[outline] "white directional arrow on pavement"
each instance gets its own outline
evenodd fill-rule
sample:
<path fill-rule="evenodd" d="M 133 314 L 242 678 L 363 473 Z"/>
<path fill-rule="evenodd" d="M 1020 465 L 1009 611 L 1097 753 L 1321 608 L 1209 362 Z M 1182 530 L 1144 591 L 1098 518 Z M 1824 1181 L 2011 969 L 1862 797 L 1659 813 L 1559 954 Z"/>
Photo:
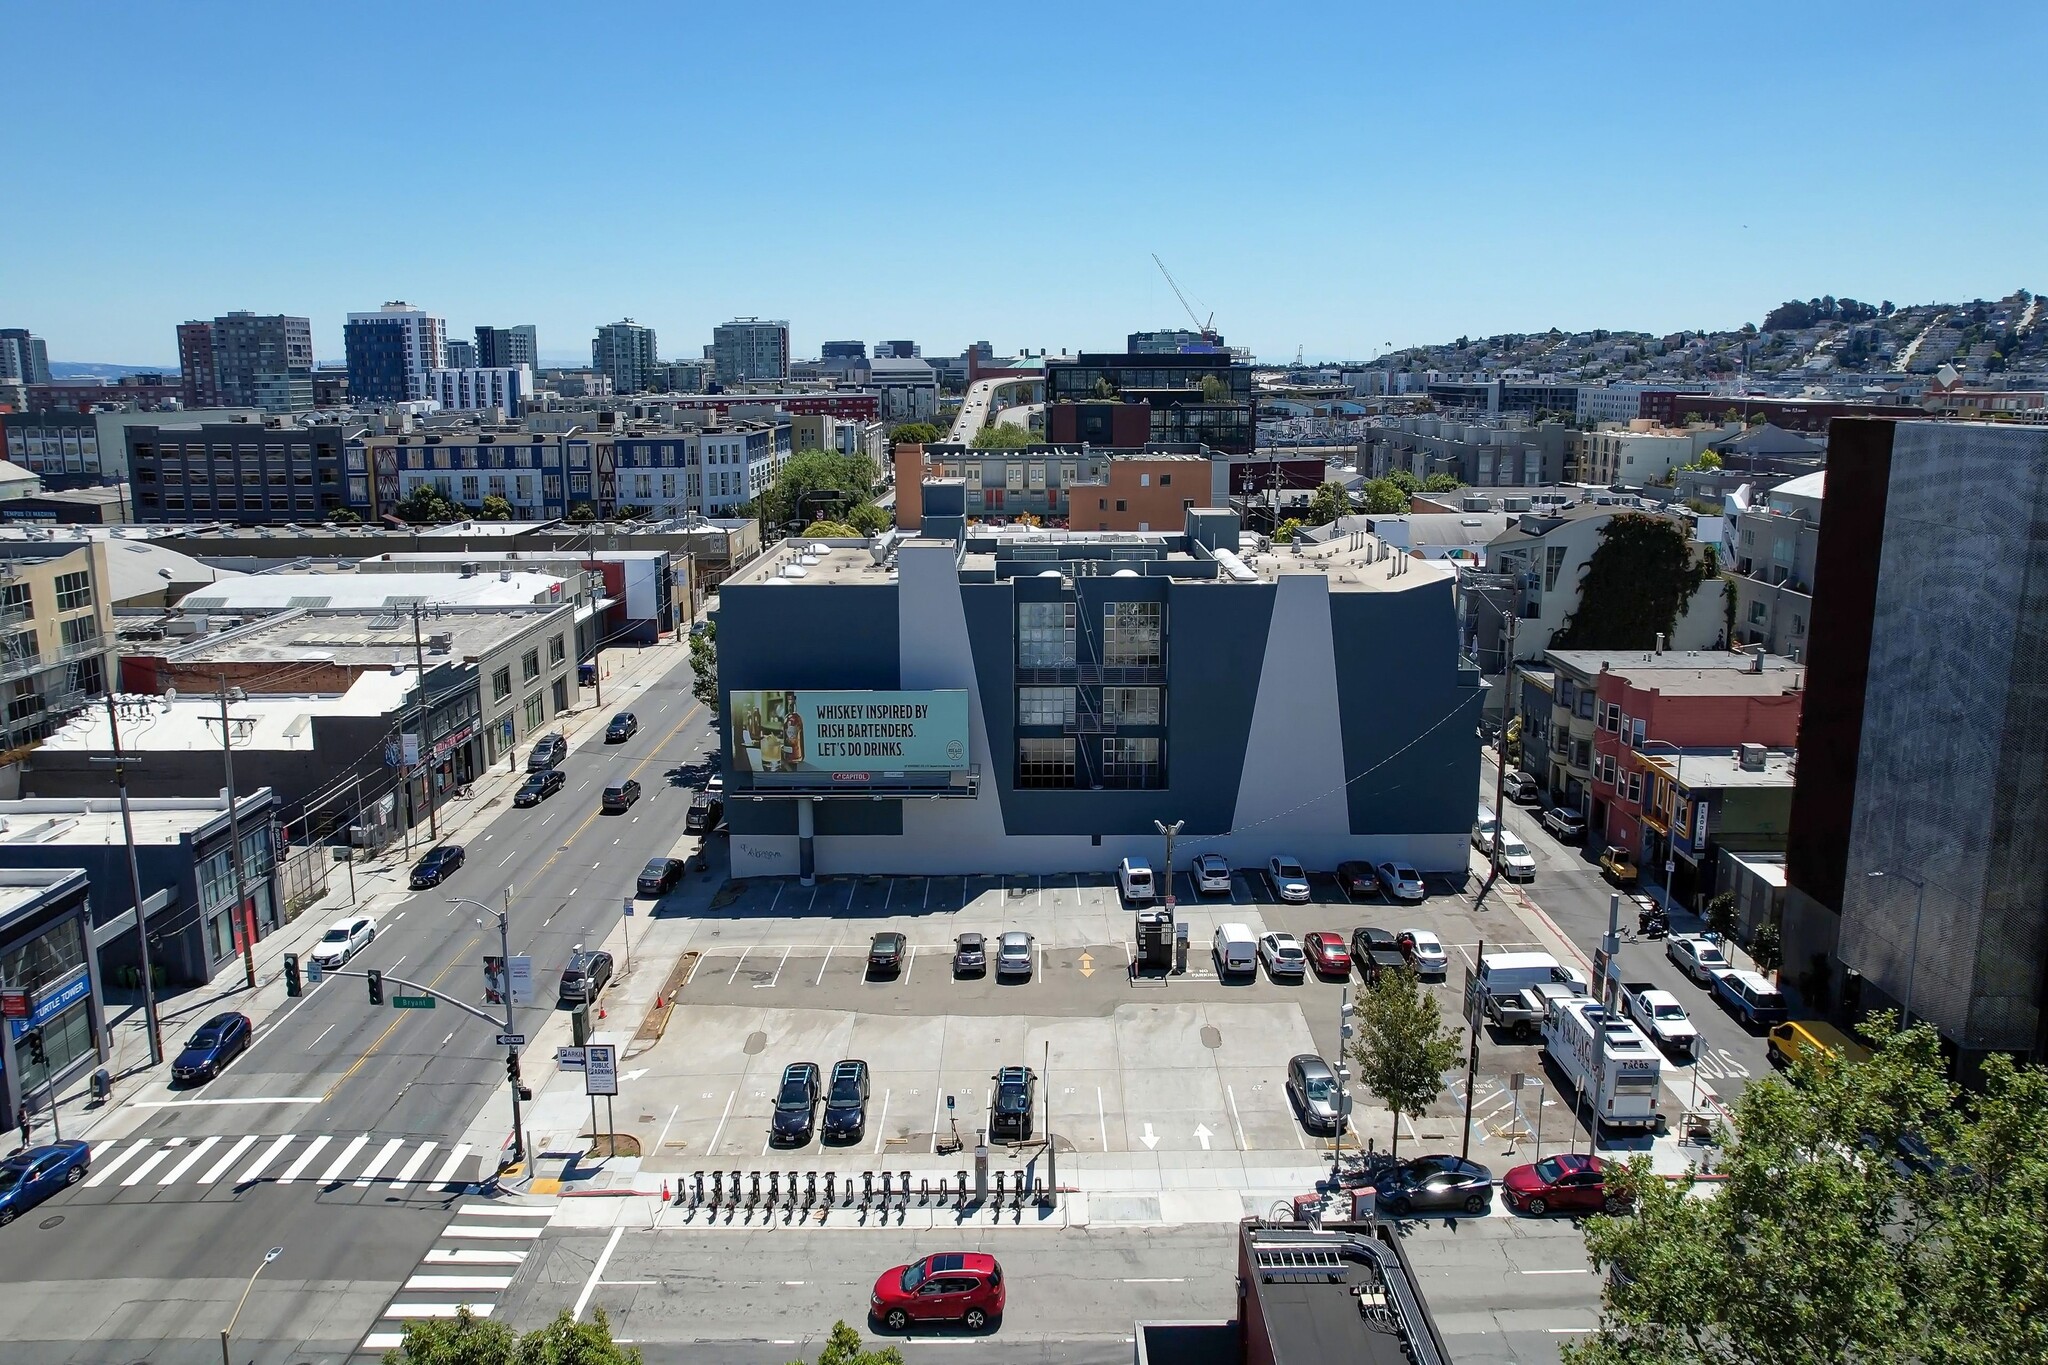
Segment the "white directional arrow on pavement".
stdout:
<path fill-rule="evenodd" d="M 621 1079 L 628 1081 L 636 1080 L 642 1077 L 648 1073 L 648 1068 L 640 1068 L 621 1073 Z"/>
<path fill-rule="evenodd" d="M 1144 1129 L 1141 1138 L 1149 1150 L 1155 1149 L 1159 1139 L 1154 1133 L 1150 1122 L 1144 1123 Z"/>
<path fill-rule="evenodd" d="M 1203 1150 L 1207 1151 L 1211 1149 L 1211 1139 L 1214 1133 L 1204 1125 L 1198 1125 L 1195 1131 L 1195 1135 L 1198 1139 Z"/>

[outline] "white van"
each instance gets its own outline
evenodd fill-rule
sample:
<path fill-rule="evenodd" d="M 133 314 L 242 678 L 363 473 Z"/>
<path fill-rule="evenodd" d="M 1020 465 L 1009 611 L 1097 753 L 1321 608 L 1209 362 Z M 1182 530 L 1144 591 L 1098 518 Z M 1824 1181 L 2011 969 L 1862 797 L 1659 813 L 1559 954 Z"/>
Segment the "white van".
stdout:
<path fill-rule="evenodd" d="M 1120 862 L 1117 875 L 1121 892 L 1125 900 L 1133 902 L 1148 902 L 1155 898 L 1154 873 L 1145 859 L 1127 857 Z"/>
<path fill-rule="evenodd" d="M 1257 941 L 1250 928 L 1242 923 L 1223 923 L 1214 931 L 1213 950 L 1219 975 L 1244 974 L 1255 975 L 1257 970 Z"/>
<path fill-rule="evenodd" d="M 1564 985 L 1575 993 L 1584 993 L 1588 987 L 1579 973 L 1561 966 L 1553 956 L 1545 952 L 1487 954 L 1482 957 L 1475 978 L 1478 987 L 1489 995 L 1511 994 L 1524 988 L 1549 984 Z"/>

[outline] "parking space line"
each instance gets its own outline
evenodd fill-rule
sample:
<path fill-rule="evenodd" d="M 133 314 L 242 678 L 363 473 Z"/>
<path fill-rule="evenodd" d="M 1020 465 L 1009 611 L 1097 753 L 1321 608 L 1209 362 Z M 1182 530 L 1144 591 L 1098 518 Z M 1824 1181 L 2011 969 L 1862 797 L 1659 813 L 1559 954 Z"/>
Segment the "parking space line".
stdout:
<path fill-rule="evenodd" d="M 1107 1152 L 1106 1116 L 1101 1088 L 1096 1086 L 1098 1105 L 1098 1123 L 1101 1146 L 1103 1151 Z"/>
<path fill-rule="evenodd" d="M 828 966 L 832 952 L 832 945 L 827 944 L 824 958 L 821 964 L 818 976 L 814 982 L 814 986 L 822 984 L 822 980 Z"/>
<path fill-rule="evenodd" d="M 779 975 L 791 951 L 791 947 L 786 946 L 770 979 L 767 983 L 754 983 L 755 988 L 773 988 L 779 979 Z"/>
<path fill-rule="evenodd" d="M 937 1134 L 937 1126 L 940 1119 L 940 1111 L 943 1104 L 944 1092 L 944 1086 L 941 1084 L 935 1087 L 934 1106 L 931 1141 L 929 1150 L 931 1154 L 936 1154 Z"/>
<path fill-rule="evenodd" d="M 1239 1151 L 1248 1150 L 1248 1144 L 1245 1139 L 1237 1104 L 1235 1100 L 1233 1087 L 1226 1085 L 1226 1093 L 1237 1138 Z"/>
<path fill-rule="evenodd" d="M 744 947 L 728 980 L 728 986 L 734 983 L 751 949 L 751 945 Z"/>
<path fill-rule="evenodd" d="M 736 1098 L 736 1091 L 730 1091 L 728 1100 L 706 1153 L 715 1155 L 718 1147 L 719 1140 Z"/>
<path fill-rule="evenodd" d="M 774 913 L 779 905 L 780 896 L 788 883 L 778 881 L 776 888 L 775 895 L 771 902 L 769 909 L 771 917 Z"/>
<path fill-rule="evenodd" d="M 917 951 L 917 945 L 912 943 L 902 977 L 903 983 L 907 985 L 910 977 L 914 970 Z"/>
<path fill-rule="evenodd" d="M 885 1126 L 891 1091 L 886 1087 L 884 1097 L 880 1112 L 880 1116 L 876 1124 L 876 1138 L 873 1152 L 878 1155 L 881 1151 L 886 1132 Z"/>
<path fill-rule="evenodd" d="M 848 887 L 848 894 L 846 904 L 842 909 L 842 913 L 850 913 L 858 888 L 858 880 L 850 877 Z"/>
<path fill-rule="evenodd" d="M 696 972 L 703 964 L 708 955 L 700 952 L 695 962 L 692 963 L 690 970 L 686 975 L 683 985 L 687 987 L 693 979 Z"/>
<path fill-rule="evenodd" d="M 812 888 L 812 892 L 810 901 L 807 905 L 805 912 L 807 914 L 814 913 L 818 897 L 823 888 L 815 883 Z"/>
<path fill-rule="evenodd" d="M 893 900 L 893 888 L 898 878 L 890 877 L 885 880 L 885 899 L 884 912 L 887 913 Z"/>
<path fill-rule="evenodd" d="M 923 908 L 928 911 L 929 907 L 929 895 L 932 878 L 926 876 L 925 880 L 923 898 Z"/>

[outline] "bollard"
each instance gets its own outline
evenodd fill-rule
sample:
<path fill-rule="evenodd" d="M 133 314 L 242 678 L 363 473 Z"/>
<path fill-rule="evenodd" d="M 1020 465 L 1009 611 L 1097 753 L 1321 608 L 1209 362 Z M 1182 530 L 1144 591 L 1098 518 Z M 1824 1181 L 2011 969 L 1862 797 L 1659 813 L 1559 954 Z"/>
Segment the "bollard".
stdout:
<path fill-rule="evenodd" d="M 807 1172 L 806 1187 L 803 1202 L 803 1207 L 808 1210 L 815 1205 L 817 1192 L 817 1175 L 815 1171 Z"/>

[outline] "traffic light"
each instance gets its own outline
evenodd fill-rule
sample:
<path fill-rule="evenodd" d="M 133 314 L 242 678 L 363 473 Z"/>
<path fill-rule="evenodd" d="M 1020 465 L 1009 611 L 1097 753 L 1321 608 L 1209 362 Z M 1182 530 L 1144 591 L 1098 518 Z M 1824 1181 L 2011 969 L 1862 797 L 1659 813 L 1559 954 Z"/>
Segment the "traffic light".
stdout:
<path fill-rule="evenodd" d="M 383 979 L 381 971 L 377 969 L 368 969 L 366 975 L 370 1003 L 379 1006 L 383 1005 L 384 1001 Z"/>
<path fill-rule="evenodd" d="M 521 1079 L 519 1056 L 516 1052 L 508 1052 L 506 1063 L 506 1072 L 509 1080 L 516 1085 Z"/>
<path fill-rule="evenodd" d="M 298 954 L 288 952 L 283 955 L 283 966 L 287 997 L 298 997 L 302 995 L 302 986 Z"/>
<path fill-rule="evenodd" d="M 24 1036 L 27 1043 L 30 1060 L 35 1065 L 45 1065 L 47 1061 L 47 1054 L 41 1029 L 31 1029 Z"/>

